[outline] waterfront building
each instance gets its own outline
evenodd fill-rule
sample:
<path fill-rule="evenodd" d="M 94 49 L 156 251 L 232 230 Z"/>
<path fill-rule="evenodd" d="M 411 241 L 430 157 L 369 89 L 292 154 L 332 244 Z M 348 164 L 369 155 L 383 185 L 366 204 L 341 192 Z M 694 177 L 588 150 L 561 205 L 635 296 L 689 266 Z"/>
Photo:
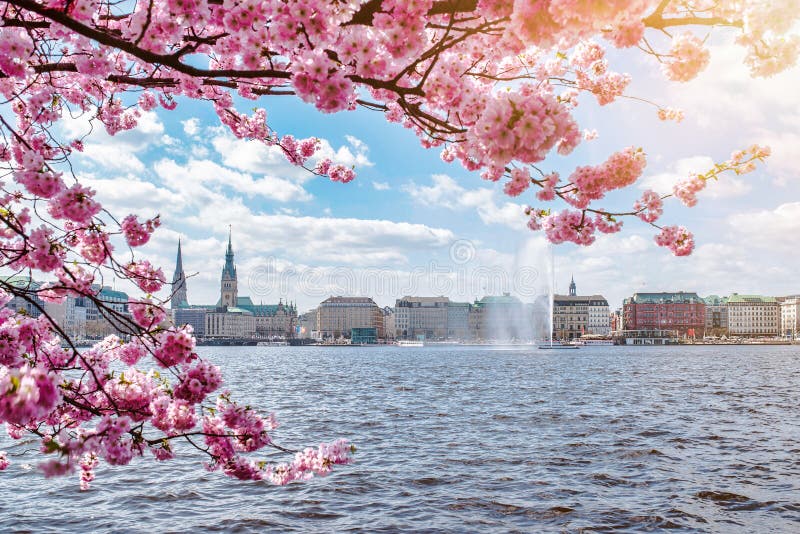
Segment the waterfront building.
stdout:
<path fill-rule="evenodd" d="M 384 338 L 383 311 L 370 297 L 355 297 L 333 296 L 321 302 L 317 309 L 317 330 L 319 338 L 324 339 L 350 338 L 354 328 L 375 328 L 377 337 Z"/>
<path fill-rule="evenodd" d="M 363 345 L 366 344 L 377 344 L 378 342 L 377 328 L 371 327 L 367 328 L 351 328 L 351 344 Z"/>
<path fill-rule="evenodd" d="M 28 277 L 22 276 L 10 276 L 1 278 L 4 283 L 14 287 L 15 291 L 24 295 L 14 295 L 10 301 L 6 303 L 4 307 L 14 310 L 16 312 L 35 318 L 39 317 L 45 309 L 45 302 L 40 299 L 38 294 L 41 284 Z"/>
<path fill-rule="evenodd" d="M 705 327 L 705 303 L 695 292 L 673 292 L 636 293 L 631 297 L 625 299 L 623 306 L 624 330 L 663 330 L 676 331 L 681 337 L 703 337 Z"/>
<path fill-rule="evenodd" d="M 396 300 L 395 309 L 395 321 L 396 337 L 400 339 L 419 339 L 442 340 L 447 336 L 448 326 L 448 306 L 450 302 L 449 298 L 441 296 L 437 297 L 424 297 L 406 296 Z"/>
<path fill-rule="evenodd" d="M 469 318 L 472 305 L 467 302 L 456 302 L 450 301 L 447 305 L 447 339 L 455 341 L 465 341 L 470 339 L 470 325 Z"/>
<path fill-rule="evenodd" d="M 577 289 L 574 279 L 571 279 L 568 295 L 553 295 L 553 338 L 558 339 L 574 339 L 586 335 L 598 335 L 605 336 L 609 335 L 611 330 L 609 306 L 607 300 L 603 296 L 598 294 L 582 296 L 577 294 Z"/>
<path fill-rule="evenodd" d="M 509 341 L 532 340 L 536 338 L 536 331 L 534 319 L 533 306 L 522 302 L 516 297 L 512 296 L 508 293 L 498 296 L 486 296 L 474 302 L 469 311 L 470 337 L 480 341 Z"/>
<path fill-rule="evenodd" d="M 667 345 L 679 343 L 679 332 L 675 330 L 645 329 L 643 330 L 621 330 L 613 332 L 614 345 Z"/>
<path fill-rule="evenodd" d="M 777 336 L 781 329 L 781 308 L 776 298 L 758 295 L 740 295 L 735 293 L 727 298 L 729 330 L 731 336 L 758 337 L 770 337 Z"/>
<path fill-rule="evenodd" d="M 703 299 L 705 303 L 705 335 L 718 337 L 729 335 L 727 297 L 720 297 L 716 295 L 711 295 Z"/>
<path fill-rule="evenodd" d="M 116 290 L 108 286 L 99 286 L 93 285 L 92 288 L 95 292 L 95 299 L 84 298 L 86 312 L 85 329 L 87 339 L 101 339 L 111 334 L 124 335 L 129 335 L 136 332 L 128 308 L 129 296 L 125 292 Z M 96 305 L 98 300 L 102 306 Z"/>
<path fill-rule="evenodd" d="M 283 303 L 281 298 L 277 305 L 263 304 L 253 304 L 243 303 L 240 298 L 239 306 L 252 312 L 256 319 L 256 336 L 260 338 L 262 337 L 273 338 L 279 337 L 286 338 L 294 337 L 297 320 L 297 313 L 295 305 L 289 302 Z"/>
<path fill-rule="evenodd" d="M 386 340 L 394 340 L 396 337 L 396 331 L 395 312 L 393 308 L 389 306 L 385 306 L 382 310 L 383 314 L 384 334 Z"/>
<path fill-rule="evenodd" d="M 65 333 L 73 339 L 86 339 L 86 330 L 87 310 L 85 297 L 78 297 L 68 296 L 65 302 L 65 317 L 63 327 Z"/>
<path fill-rule="evenodd" d="M 84 297 L 78 297 L 68 296 L 61 302 L 45 302 L 45 310 L 48 315 L 63 332 L 67 336 L 74 341 L 86 338 L 86 317 L 87 311 Z"/>
<path fill-rule="evenodd" d="M 316 308 L 315 308 L 299 316 L 297 320 L 296 336 L 300 338 L 317 338 L 317 332 L 318 330 L 316 322 L 317 312 Z"/>
<path fill-rule="evenodd" d="M 610 313 L 610 327 L 612 332 L 620 331 L 624 329 L 622 314 L 622 310 L 618 309 Z"/>
<path fill-rule="evenodd" d="M 220 307 L 213 311 L 208 311 L 205 315 L 205 320 L 204 337 L 209 338 L 220 338 L 251 339 L 256 337 L 256 319 L 252 312 L 238 307 Z"/>
<path fill-rule="evenodd" d="M 215 307 L 186 305 L 172 309 L 172 319 L 174 324 L 179 326 L 186 325 L 192 325 L 194 336 L 201 338 L 205 336 L 206 316 L 209 311 L 213 311 Z"/>
<path fill-rule="evenodd" d="M 791 296 L 783 299 L 780 305 L 781 311 L 781 335 L 792 337 L 795 337 L 800 331 L 800 296 Z"/>
<path fill-rule="evenodd" d="M 220 297 L 215 305 L 189 305 L 183 268 L 181 245 L 179 240 L 175 272 L 173 277 L 172 314 L 174 323 L 178 325 L 191 324 L 197 337 L 209 337 L 213 338 L 228 337 L 261 339 L 262 338 L 289 338 L 294 336 L 297 326 L 297 311 L 295 305 L 280 298 L 278 304 L 255 304 L 249 296 L 238 296 L 238 280 L 232 243 L 231 231 L 229 237 L 220 282 Z M 224 313 L 230 313 L 231 317 L 223 317 Z"/>
<path fill-rule="evenodd" d="M 1 278 L 5 283 L 12 284 L 18 292 L 24 292 L 24 296 L 15 296 L 4 306 L 17 312 L 36 318 L 46 313 L 66 336 L 75 341 L 85 339 L 87 335 L 87 305 L 88 299 L 84 297 L 67 296 L 62 302 L 43 302 L 37 294 L 42 284 L 27 277 L 19 276 Z M 93 285 L 94 290 L 98 292 L 98 297 L 111 301 L 111 307 L 120 312 L 127 315 L 127 295 L 125 303 L 121 302 L 110 288 L 102 288 Z M 94 328 L 97 336 L 118 333 L 117 329 L 110 323 L 99 316 L 96 305 L 92 304 L 93 318 L 98 323 Z"/>

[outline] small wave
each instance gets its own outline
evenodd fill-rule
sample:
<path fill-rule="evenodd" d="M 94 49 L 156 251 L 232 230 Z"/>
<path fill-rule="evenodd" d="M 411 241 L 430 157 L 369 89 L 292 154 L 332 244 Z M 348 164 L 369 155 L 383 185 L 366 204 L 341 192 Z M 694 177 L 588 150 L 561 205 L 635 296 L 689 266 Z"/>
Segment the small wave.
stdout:
<path fill-rule="evenodd" d="M 670 433 L 670 432 L 662 430 L 647 429 L 639 433 L 638 435 L 644 437 L 656 437 L 666 435 Z"/>
<path fill-rule="evenodd" d="M 750 498 L 745 496 L 733 493 L 720 491 L 701 491 L 695 494 L 695 496 L 701 499 L 710 500 L 718 502 L 745 502 L 750 501 Z"/>
<path fill-rule="evenodd" d="M 652 456 L 667 457 L 667 455 L 658 450 L 654 448 L 655 449 L 643 449 L 627 451 L 623 452 L 619 457 L 629 459 L 632 458 L 637 458 L 645 456 Z"/>
<path fill-rule="evenodd" d="M 416 485 L 427 486 L 434 486 L 448 483 L 446 480 L 434 477 L 425 477 L 421 478 L 412 480 L 412 483 Z"/>

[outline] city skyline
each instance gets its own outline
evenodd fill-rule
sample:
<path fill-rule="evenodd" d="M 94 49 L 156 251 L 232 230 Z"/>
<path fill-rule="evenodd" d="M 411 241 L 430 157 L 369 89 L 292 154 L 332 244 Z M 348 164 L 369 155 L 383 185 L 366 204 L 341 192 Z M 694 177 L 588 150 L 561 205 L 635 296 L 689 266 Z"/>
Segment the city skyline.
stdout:
<path fill-rule="evenodd" d="M 141 253 L 167 272 L 173 268 L 175 244 L 180 236 L 193 255 L 187 259 L 187 274 L 200 271 L 200 276 L 189 279 L 201 301 L 210 301 L 217 271 L 223 264 L 217 252 L 226 242 L 229 223 L 239 237 L 238 251 L 242 279 L 272 258 L 279 269 L 384 269 L 406 274 L 433 261 L 451 268 L 450 247 L 462 239 L 475 245 L 474 267 L 498 265 L 509 271 L 530 257 L 550 257 L 542 235 L 526 230 L 522 204 L 538 205 L 530 192 L 514 199 L 502 195 L 502 183 L 487 182 L 455 165 L 442 162 L 436 150 L 423 150 L 412 134 L 396 124 L 383 124 L 365 110 L 336 115 L 318 115 L 310 106 L 293 100 L 265 102 L 270 125 L 281 133 L 320 136 L 324 153 L 355 169 L 358 177 L 350 184 L 331 183 L 288 164 L 276 149 L 234 138 L 219 127 L 210 106 L 184 106 L 181 100 L 172 114 L 143 113 L 139 129 L 112 137 L 96 131 L 76 158 L 81 178 L 112 212 L 161 213 L 162 225 Z M 619 101 L 612 129 L 599 128 L 611 120 L 611 110 L 586 102 L 576 109 L 582 127 L 599 130 L 600 138 L 582 144 L 570 158 L 553 158 L 546 167 L 566 175 L 576 166 L 601 162 L 612 152 L 628 145 L 644 146 L 649 162 L 639 186 L 607 195 L 607 208 L 629 208 L 645 186 L 666 192 L 680 178 L 727 158 L 731 151 L 754 143 L 769 144 L 774 153 L 755 174 L 722 177 L 699 194 L 700 205 L 692 210 L 670 200 L 665 207 L 664 224 L 685 224 L 696 234 L 697 248 L 691 257 L 675 258 L 653 243 L 653 229 L 637 220 L 628 220 L 622 234 L 601 237 L 589 248 L 561 244 L 554 249 L 558 290 L 564 292 L 571 273 L 586 287 L 603 287 L 609 301 L 618 302 L 633 290 L 659 291 L 685 285 L 707 295 L 736 290 L 741 293 L 784 294 L 795 293 L 790 236 L 800 231 L 800 194 L 793 153 L 800 140 L 793 84 L 800 72 L 797 66 L 766 81 L 749 79 L 738 47 L 719 40 L 713 47 L 710 65 L 691 86 L 665 85 L 656 65 L 620 57 L 619 66 L 634 75 L 630 94 L 648 93 L 661 104 L 683 108 L 687 118 L 679 125 L 658 121 L 655 111 L 643 103 Z M 81 120 L 69 120 L 62 126 L 71 139 L 80 137 L 89 127 Z M 304 309 L 313 302 L 288 293 Z"/>
<path fill-rule="evenodd" d="M 464 264 L 457 264 L 452 271 L 439 271 L 432 273 L 405 273 L 390 269 L 361 270 L 365 280 L 366 291 L 360 288 L 358 277 L 343 276 L 343 270 L 328 270 L 309 267 L 309 271 L 296 271 L 288 273 L 273 272 L 275 265 L 267 264 L 269 268 L 262 272 L 243 270 L 237 260 L 235 266 L 240 290 L 258 302 L 295 302 L 299 313 L 314 310 L 325 298 L 339 296 L 360 296 L 373 298 L 379 306 L 393 306 L 396 301 L 407 296 L 445 296 L 456 302 L 473 302 L 483 297 L 508 293 L 518 297 L 524 302 L 532 303 L 548 293 L 522 291 L 522 295 L 506 286 L 496 287 L 494 291 L 448 294 L 420 291 L 424 286 L 412 284 L 411 279 L 424 281 L 427 274 L 434 278 L 468 277 L 472 271 Z M 577 292 L 584 295 L 601 294 L 606 298 L 612 311 L 622 307 L 624 300 L 637 293 L 666 293 L 678 291 L 693 292 L 705 297 L 753 294 L 780 297 L 794 297 L 798 292 L 791 292 L 773 294 L 725 289 L 711 292 L 697 291 L 686 285 L 681 287 L 645 288 L 630 287 L 618 300 L 609 296 L 605 287 L 590 287 L 588 292 Z M 190 275 L 184 279 L 186 298 L 191 305 L 208 305 L 220 301 L 220 274 L 199 273 L 195 276 Z M 369 292 L 369 287 L 381 276 L 394 278 L 394 282 L 379 284 L 380 288 L 405 287 L 396 293 Z M 559 286 L 557 277 L 554 291 L 556 295 L 574 295 L 575 275 L 570 273 L 568 281 Z M 232 250 L 228 248 L 221 256 L 220 267 L 208 269 L 219 272 L 234 267 Z M 180 240 L 177 258 L 183 268 L 187 254 L 185 241 Z M 481 270 L 477 273 L 499 283 L 497 274 L 501 271 Z M 534 286 L 541 288 L 548 283 L 540 270 Z M 504 279 L 512 285 L 522 279 L 506 272 Z M 309 281 L 326 281 L 334 285 L 308 285 Z M 305 282 L 306 292 L 296 285 L 292 285 L 293 281 Z M 232 230 L 225 245 L 231 247 Z M 410 284 L 403 286 L 402 281 L 405 274 Z M 176 271 L 172 276 L 173 281 L 180 279 Z M 210 284 L 200 285 L 209 278 L 213 280 Z M 580 288 L 586 288 L 579 277 Z"/>

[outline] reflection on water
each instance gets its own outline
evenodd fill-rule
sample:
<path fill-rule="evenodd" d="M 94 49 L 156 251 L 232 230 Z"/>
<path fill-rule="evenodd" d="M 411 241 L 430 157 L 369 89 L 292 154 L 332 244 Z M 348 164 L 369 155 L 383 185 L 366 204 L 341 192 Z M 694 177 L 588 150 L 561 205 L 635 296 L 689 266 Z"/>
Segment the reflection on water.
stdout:
<path fill-rule="evenodd" d="M 358 445 L 357 464 L 342 467 L 326 478 L 282 488 L 230 480 L 219 474 L 204 472 L 197 454 L 169 462 L 139 461 L 125 468 L 99 469 L 91 492 L 78 492 L 77 477 L 46 480 L 35 470 L 36 454 L 19 454 L 35 445 L 0 439 L 0 449 L 7 449 L 15 465 L 0 474 L 0 529 L 42 530 L 275 531 L 498 531 L 659 530 L 667 528 L 709 532 L 797 532 L 800 521 L 800 351 L 795 347 L 723 347 L 585 347 L 578 351 L 494 350 L 477 347 L 374 348 L 270 347 L 201 348 L 203 355 L 224 365 L 228 388 L 264 411 L 274 411 L 284 424 L 273 434 L 277 442 L 295 447 L 346 436 Z"/>

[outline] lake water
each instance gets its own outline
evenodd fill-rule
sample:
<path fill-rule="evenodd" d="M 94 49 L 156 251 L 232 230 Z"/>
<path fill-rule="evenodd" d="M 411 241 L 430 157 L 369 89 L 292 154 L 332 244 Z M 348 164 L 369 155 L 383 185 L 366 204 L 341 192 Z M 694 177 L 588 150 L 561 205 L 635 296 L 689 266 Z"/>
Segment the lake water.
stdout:
<path fill-rule="evenodd" d="M 800 347 L 586 347 L 572 351 L 540 351 L 534 349 L 442 346 L 418 348 L 376 347 L 202 347 L 201 354 L 224 366 L 228 388 L 265 412 L 273 411 L 283 425 L 273 433 L 274 441 L 293 448 L 345 436 L 358 446 L 355 464 L 338 468 L 330 476 L 284 487 L 238 481 L 202 470 L 200 453 L 159 464 L 148 458 L 122 468 L 99 468 L 91 490 L 80 493 L 76 476 L 46 480 L 35 470 L 36 454 L 21 452 L 36 445 L 10 443 L 5 434 L 0 440 L 14 464 L 0 475 L 0 531 L 169 531 L 382 532 L 405 531 L 446 532 L 649 531 L 669 528 L 695 532 L 800 532 Z"/>

